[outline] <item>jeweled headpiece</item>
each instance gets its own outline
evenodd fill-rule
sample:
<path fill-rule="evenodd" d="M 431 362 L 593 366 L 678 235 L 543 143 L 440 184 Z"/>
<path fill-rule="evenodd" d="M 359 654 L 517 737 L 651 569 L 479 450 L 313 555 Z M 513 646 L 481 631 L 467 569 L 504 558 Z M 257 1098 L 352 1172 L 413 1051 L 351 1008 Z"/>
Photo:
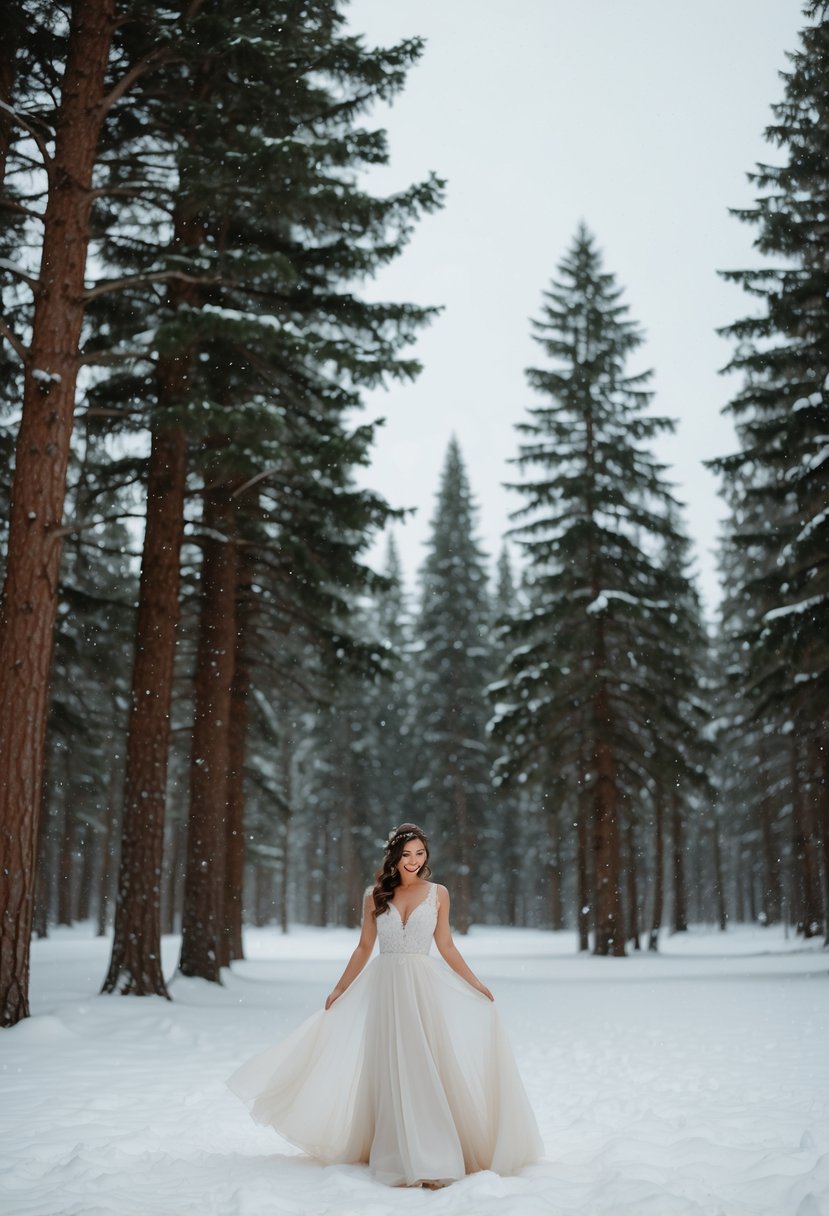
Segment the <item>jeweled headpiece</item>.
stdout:
<path fill-rule="evenodd" d="M 393 829 L 387 839 L 385 848 L 387 852 L 398 840 L 403 840 L 420 837 L 420 833 L 416 831 L 399 832 Z"/>

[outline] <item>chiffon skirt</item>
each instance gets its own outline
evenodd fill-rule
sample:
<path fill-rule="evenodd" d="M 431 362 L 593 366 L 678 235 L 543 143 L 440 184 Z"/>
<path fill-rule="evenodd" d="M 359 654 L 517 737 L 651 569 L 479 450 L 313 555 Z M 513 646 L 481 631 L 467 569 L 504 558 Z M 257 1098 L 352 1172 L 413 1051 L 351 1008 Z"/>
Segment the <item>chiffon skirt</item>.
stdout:
<path fill-rule="evenodd" d="M 391 1185 L 413 1185 L 423 1180 L 449 1182 L 483 1168 L 509 1176 L 543 1155 L 539 1132 L 496 1006 L 436 959 L 426 954 L 380 953 L 328 1011 L 315 1012 L 287 1038 L 246 1061 L 225 1083 L 245 1103 L 254 1121 L 274 1128 L 281 1136 L 323 1163 L 367 1163 L 376 1179 Z"/>

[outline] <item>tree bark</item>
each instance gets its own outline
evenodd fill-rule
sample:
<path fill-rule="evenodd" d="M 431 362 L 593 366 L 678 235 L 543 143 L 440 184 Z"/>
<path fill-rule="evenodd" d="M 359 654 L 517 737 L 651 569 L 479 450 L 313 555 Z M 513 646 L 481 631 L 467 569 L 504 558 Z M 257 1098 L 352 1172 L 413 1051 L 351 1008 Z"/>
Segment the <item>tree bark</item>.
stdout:
<path fill-rule="evenodd" d="M 562 889 L 562 864 L 561 831 L 559 809 L 548 815 L 550 846 L 552 854 L 549 870 L 549 895 L 550 917 L 551 926 L 554 931 L 560 930 L 564 927 Z"/>
<path fill-rule="evenodd" d="M 712 814 L 712 846 L 715 882 L 715 891 L 720 931 L 726 931 L 727 925 L 727 910 L 720 841 L 717 816 Z"/>
<path fill-rule="evenodd" d="M 179 611 L 180 552 L 183 533 L 187 446 L 183 430 L 158 422 L 154 428 L 148 478 L 146 526 L 142 558 L 131 697 L 128 727 L 120 862 L 111 963 L 101 991 L 169 997 L 162 971 L 160 947 L 160 887 L 169 749 L 170 715 L 174 668 L 175 642 Z M 163 361 L 158 368 L 160 416 L 186 392 L 190 360 L 189 354 Z"/>
<path fill-rule="evenodd" d="M 92 196 L 90 187 L 104 111 L 101 104 L 114 24 L 115 0 L 75 0 L 71 14 L 68 45 L 44 221 L 40 272 L 36 292 L 31 341 L 26 360 L 22 416 L 16 444 L 5 582 L 0 600 L 0 755 L 6 758 L 0 784 L 0 1022 L 9 1027 L 28 1015 L 29 960 L 35 884 L 37 828 L 42 794 L 50 669 L 57 604 L 62 520 L 75 397 L 78 348 L 85 307 L 84 286 Z"/>
<path fill-rule="evenodd" d="M 687 895 L 685 878 L 684 827 L 681 810 L 681 801 L 678 789 L 673 785 L 670 796 L 673 891 L 673 922 L 672 929 L 674 933 L 687 931 Z"/>
<path fill-rule="evenodd" d="M 636 951 L 640 950 L 640 945 L 638 921 L 639 911 L 638 882 L 635 823 L 628 807 L 627 821 L 625 830 L 626 852 L 627 886 L 627 907 L 628 915 L 627 940 L 632 942 Z"/>
<path fill-rule="evenodd" d="M 71 811 L 72 796 L 70 752 L 68 744 L 63 747 L 61 758 L 63 780 L 60 787 L 61 799 L 60 837 L 58 849 L 57 898 L 57 924 L 63 926 L 72 926 L 73 890 L 73 843 L 74 823 Z"/>
<path fill-rule="evenodd" d="M 794 888 L 797 932 L 808 938 L 818 935 L 822 927 L 822 903 L 813 807 L 810 799 L 805 796 L 800 769 L 801 759 L 796 740 L 792 739 L 791 747 L 790 774 L 794 835 L 793 844 Z"/>
<path fill-rule="evenodd" d="M 248 699 L 250 687 L 249 649 L 253 607 L 253 573 L 250 559 L 239 561 L 239 579 L 236 591 L 237 621 L 233 678 L 232 682 L 228 764 L 226 868 L 223 908 L 222 965 L 230 965 L 231 961 L 244 958 L 242 934 L 243 892 L 245 861 L 245 808 L 244 775 L 248 722 Z"/>
<path fill-rule="evenodd" d="M 654 791 L 654 887 L 652 917 L 648 943 L 648 951 L 657 951 L 659 934 L 662 924 L 664 901 L 664 795 L 661 774 L 656 781 Z"/>
<path fill-rule="evenodd" d="M 97 936 L 106 936 L 109 919 L 110 906 L 112 901 L 113 849 L 116 834 L 116 825 L 119 817 L 117 800 L 120 775 L 120 766 L 113 765 L 108 785 L 104 838 L 102 845 L 102 864 L 99 879 L 99 890 L 97 914 Z"/>
<path fill-rule="evenodd" d="M 24 18 L 20 0 L 13 0 L 7 6 L 4 22 L 4 35 L 0 43 L 0 102 L 12 108 L 14 100 L 13 95 L 17 64 L 17 53 L 24 30 Z M 0 188 L 4 182 L 8 156 L 11 144 L 13 130 L 11 116 L 0 108 Z M 2 208 L 2 194 L 0 190 L 0 208 Z"/>
<path fill-rule="evenodd" d="M 205 533 L 202 544 L 201 604 L 194 693 L 194 719 L 190 774 L 190 803 L 180 966 L 181 973 L 221 984 L 221 935 L 225 874 L 230 713 L 236 633 L 235 619 L 237 560 L 230 501 L 225 488 L 205 489 L 204 514 Z"/>
<path fill-rule="evenodd" d="M 92 901 L 94 879 L 100 852 L 100 840 L 94 826 L 86 819 L 78 848 L 79 856 L 76 919 L 81 922 L 91 919 Z"/>
<path fill-rule="evenodd" d="M 577 888 L 578 910 L 577 922 L 580 952 L 590 951 L 589 935 L 591 926 L 591 886 L 588 861 L 589 853 L 589 807 L 586 794 L 586 784 L 583 778 L 579 796 L 577 838 Z"/>
<path fill-rule="evenodd" d="M 594 955 L 626 956 L 619 876 L 619 845 L 617 793 L 615 766 L 609 737 L 611 730 L 611 714 L 607 687 L 602 683 L 594 697 L 594 761 L 597 777 L 594 795 L 594 814 L 593 829 L 595 932 Z M 603 661 L 603 648 L 599 667 Z"/>

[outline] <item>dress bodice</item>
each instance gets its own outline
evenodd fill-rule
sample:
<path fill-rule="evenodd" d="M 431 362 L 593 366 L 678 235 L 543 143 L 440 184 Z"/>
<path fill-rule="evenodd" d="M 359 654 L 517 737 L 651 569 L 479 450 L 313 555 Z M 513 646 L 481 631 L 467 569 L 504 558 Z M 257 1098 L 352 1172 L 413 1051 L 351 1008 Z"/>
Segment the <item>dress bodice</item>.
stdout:
<path fill-rule="evenodd" d="M 437 885 L 430 882 L 428 893 L 411 911 L 405 925 L 397 908 L 390 903 L 386 912 L 376 918 L 377 932 L 380 953 L 409 954 L 429 954 L 437 920 Z"/>

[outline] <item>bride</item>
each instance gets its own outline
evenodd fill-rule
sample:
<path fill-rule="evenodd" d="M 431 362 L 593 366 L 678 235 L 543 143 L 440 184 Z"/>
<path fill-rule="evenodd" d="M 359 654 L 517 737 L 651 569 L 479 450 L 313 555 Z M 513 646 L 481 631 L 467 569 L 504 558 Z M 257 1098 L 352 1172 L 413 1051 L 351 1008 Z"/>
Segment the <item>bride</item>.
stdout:
<path fill-rule="evenodd" d="M 323 1163 L 366 1163 L 377 1180 L 390 1185 L 438 1187 L 485 1168 L 507 1176 L 538 1160 L 544 1154 L 539 1132 L 491 993 L 475 976 L 453 942 L 449 923 L 450 901 L 446 887 L 430 882 L 428 838 L 417 825 L 404 823 L 390 834 L 375 885 L 365 891 L 361 937 L 342 975 L 324 1005 L 286 1039 L 246 1061 L 225 1083 L 247 1106 L 254 1121 L 274 1127 L 280 1135 Z M 433 939 L 447 967 L 429 954 Z M 366 967 L 377 939 L 380 955 Z"/>

